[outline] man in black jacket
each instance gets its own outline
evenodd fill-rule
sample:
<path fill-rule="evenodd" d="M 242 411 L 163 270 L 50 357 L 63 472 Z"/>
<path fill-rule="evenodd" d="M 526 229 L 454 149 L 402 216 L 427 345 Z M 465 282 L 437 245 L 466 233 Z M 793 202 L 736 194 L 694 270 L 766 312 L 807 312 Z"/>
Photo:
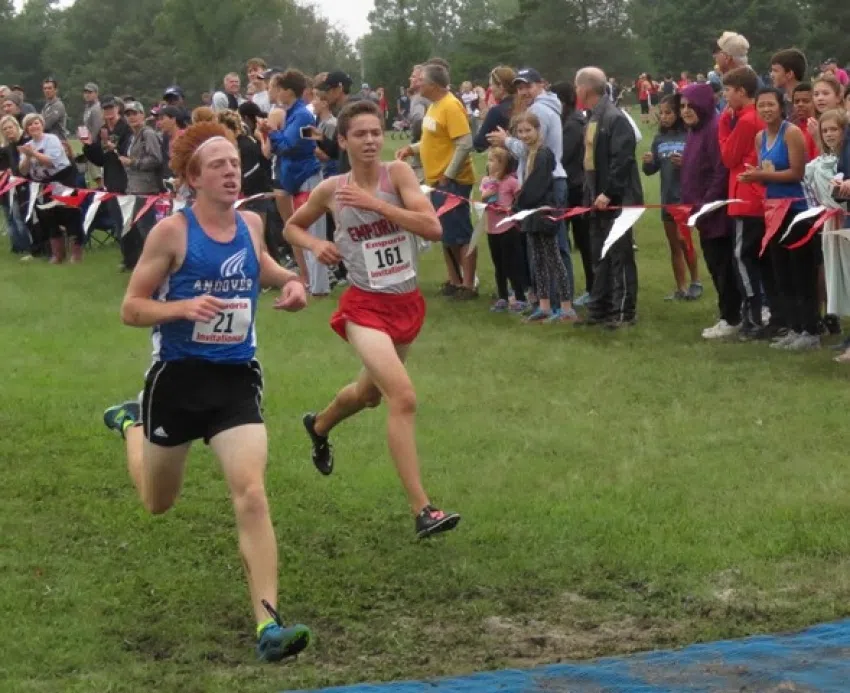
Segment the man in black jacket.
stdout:
<path fill-rule="evenodd" d="M 101 102 L 103 112 L 104 124 L 99 133 L 89 133 L 89 138 L 83 142 L 83 155 L 93 164 L 102 168 L 104 189 L 108 192 L 122 194 L 126 193 L 128 183 L 125 168 L 119 158 L 121 152 L 126 152 L 132 138 L 131 128 L 121 114 L 119 104 L 113 96 L 104 96 Z M 113 198 L 103 204 L 110 219 L 113 237 L 120 241 L 123 227 L 123 220 L 117 200 Z"/>
<path fill-rule="evenodd" d="M 603 71 L 591 66 L 579 71 L 576 77 L 577 97 L 591 112 L 585 135 L 585 162 L 584 203 L 595 209 L 590 214 L 590 229 L 594 266 L 594 277 L 587 317 L 582 324 L 589 325 L 603 324 L 611 330 L 635 323 L 638 282 L 633 240 L 633 233 L 631 229 L 610 248 L 603 260 L 601 250 L 620 211 L 609 208 L 630 205 L 642 205 L 644 200 L 635 151 L 636 143 L 635 133 L 628 119 L 606 96 L 607 79 Z"/>

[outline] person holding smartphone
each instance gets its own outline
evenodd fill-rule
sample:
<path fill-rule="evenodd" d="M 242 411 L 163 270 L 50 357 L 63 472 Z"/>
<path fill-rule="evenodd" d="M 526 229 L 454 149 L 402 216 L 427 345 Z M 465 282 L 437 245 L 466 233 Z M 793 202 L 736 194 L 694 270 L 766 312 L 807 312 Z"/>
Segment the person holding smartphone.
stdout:
<path fill-rule="evenodd" d="M 286 112 L 273 111 L 269 115 L 269 137 L 276 160 L 277 178 L 275 182 L 277 203 L 282 219 L 286 222 L 294 211 L 307 201 L 310 192 L 322 182 L 321 162 L 316 156 L 316 143 L 312 136 L 312 126 L 316 124 L 315 117 L 308 109 L 302 98 L 308 86 L 308 78 L 298 70 L 291 69 L 271 77 L 270 94 L 273 101 L 283 107 Z M 304 250 L 300 259 L 296 253 L 302 280 L 313 296 L 327 296 L 330 292 L 330 284 L 327 272 L 310 250 Z M 310 227 L 310 233 L 323 240 L 326 236 L 325 218 L 323 217 Z"/>
<path fill-rule="evenodd" d="M 88 161 L 102 169 L 102 186 L 105 191 L 120 194 L 126 193 L 128 183 L 126 171 L 119 157 L 120 152 L 128 151 L 132 135 L 131 128 L 121 114 L 120 104 L 116 98 L 106 94 L 100 102 L 103 115 L 103 125 L 97 130 L 89 130 L 86 137 L 81 137 L 84 155 Z M 110 229 L 115 239 L 120 241 L 123 222 L 118 202 L 113 198 L 103 204 L 110 219 Z M 129 258 L 124 256 L 122 268 L 129 267 Z"/>

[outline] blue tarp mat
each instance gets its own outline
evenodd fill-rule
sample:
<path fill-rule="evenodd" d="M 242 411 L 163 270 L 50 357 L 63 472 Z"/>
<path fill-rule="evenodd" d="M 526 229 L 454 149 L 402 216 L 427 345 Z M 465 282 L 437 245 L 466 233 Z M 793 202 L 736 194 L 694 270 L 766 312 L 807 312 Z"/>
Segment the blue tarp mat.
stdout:
<path fill-rule="evenodd" d="M 580 663 L 551 665 L 528 671 L 509 670 L 477 674 L 459 678 L 377 684 L 367 684 L 325 689 L 323 693 L 717 693 L 850 693 L 850 619 L 842 621 L 817 626 L 800 633 L 774 636 L 759 636 L 741 640 L 695 645 L 678 651 L 661 651 L 619 658 L 608 658 Z"/>

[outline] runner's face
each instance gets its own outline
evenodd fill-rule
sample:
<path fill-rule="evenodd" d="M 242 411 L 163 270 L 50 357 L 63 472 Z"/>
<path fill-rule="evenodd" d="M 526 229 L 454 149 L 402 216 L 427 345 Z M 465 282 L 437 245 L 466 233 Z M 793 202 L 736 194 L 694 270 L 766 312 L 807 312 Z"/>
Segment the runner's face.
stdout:
<path fill-rule="evenodd" d="M 344 147 L 352 160 L 367 163 L 379 160 L 383 143 L 383 130 L 379 118 L 370 114 L 363 114 L 354 118 L 349 125 L 347 136 L 342 141 Z"/>
<path fill-rule="evenodd" d="M 189 183 L 196 191 L 212 201 L 231 205 L 238 200 L 240 191 L 241 171 L 239 154 L 235 147 L 228 141 L 217 141 L 204 147 L 198 155 L 200 159 L 200 174 Z"/>
<path fill-rule="evenodd" d="M 821 137 L 825 145 L 833 152 L 838 151 L 842 144 L 843 134 L 843 130 L 837 121 L 830 119 L 822 121 L 820 126 L 821 130 Z"/>

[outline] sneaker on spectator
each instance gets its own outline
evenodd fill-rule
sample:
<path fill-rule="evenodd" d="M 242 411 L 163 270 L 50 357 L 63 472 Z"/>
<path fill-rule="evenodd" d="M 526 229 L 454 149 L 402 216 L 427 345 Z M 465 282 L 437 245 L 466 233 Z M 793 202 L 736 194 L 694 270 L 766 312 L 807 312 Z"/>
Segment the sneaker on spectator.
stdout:
<path fill-rule="evenodd" d="M 573 301 L 573 305 L 577 307 L 585 307 L 589 304 L 590 300 L 590 293 L 584 293 Z"/>
<path fill-rule="evenodd" d="M 556 311 L 548 321 L 550 323 L 574 323 L 580 319 L 574 308 L 566 311 Z"/>
<path fill-rule="evenodd" d="M 536 307 L 532 313 L 525 318 L 525 322 L 529 323 L 540 322 L 544 322 L 548 321 L 553 315 L 552 311 L 543 310 L 538 307 Z"/>
<path fill-rule="evenodd" d="M 493 303 L 490 308 L 490 311 L 496 313 L 503 313 L 508 311 L 509 307 L 508 300 L 500 299 Z"/>
<path fill-rule="evenodd" d="M 723 339 L 731 337 L 735 335 L 740 331 L 741 327 L 740 325 L 731 325 L 726 321 L 721 319 L 720 321 L 713 326 L 702 331 L 702 337 L 709 340 L 714 339 Z"/>
<path fill-rule="evenodd" d="M 701 282 L 692 282 L 689 287 L 687 291 L 687 296 L 689 300 L 699 300 L 702 296 L 704 292 L 704 288 Z"/>
<path fill-rule="evenodd" d="M 526 309 L 527 311 L 528 303 L 526 302 L 519 301 L 515 301 L 509 304 L 509 312 L 514 313 L 518 313 L 522 314 Z"/>
<path fill-rule="evenodd" d="M 800 335 L 793 330 L 788 330 L 783 336 L 779 336 L 772 341 L 769 348 L 776 349 L 784 349 L 796 340 Z"/>
<path fill-rule="evenodd" d="M 798 352 L 816 350 L 820 349 L 821 345 L 821 341 L 819 335 L 813 335 L 804 331 L 802 334 L 798 335 L 796 339 L 783 348 L 786 350 Z"/>
<path fill-rule="evenodd" d="M 683 301 L 688 299 L 688 293 L 684 291 L 680 290 L 676 290 L 671 294 L 665 297 L 664 300 L 669 302 L 676 301 Z"/>

